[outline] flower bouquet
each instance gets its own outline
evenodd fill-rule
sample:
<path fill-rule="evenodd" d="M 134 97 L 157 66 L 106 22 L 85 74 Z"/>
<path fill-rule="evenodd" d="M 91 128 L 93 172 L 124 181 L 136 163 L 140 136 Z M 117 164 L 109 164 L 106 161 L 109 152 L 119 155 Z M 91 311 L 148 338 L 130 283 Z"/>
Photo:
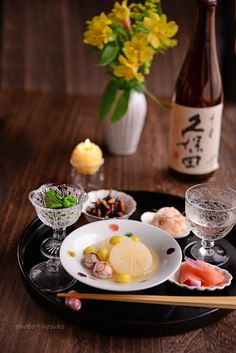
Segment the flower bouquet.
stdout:
<path fill-rule="evenodd" d="M 102 121 L 110 112 L 111 116 L 111 122 L 115 122 L 122 118 L 127 111 L 131 90 L 135 90 L 146 94 L 156 101 L 160 106 L 161 103 L 152 93 L 147 90 L 145 79 L 145 75 L 149 74 L 152 62 L 155 55 L 162 54 L 169 48 L 176 46 L 177 41 L 173 38 L 178 30 L 177 24 L 173 21 L 168 22 L 165 14 L 163 14 L 160 0 L 148 0 L 143 3 L 135 3 L 127 4 L 127 0 L 123 0 L 122 3 L 116 2 L 110 13 L 106 15 L 103 11 L 100 15 L 94 17 L 91 21 L 87 21 L 87 29 L 84 34 L 84 43 L 95 47 L 100 53 L 100 60 L 99 65 L 106 67 L 108 74 L 111 78 L 102 96 L 99 115 L 99 120 Z"/>

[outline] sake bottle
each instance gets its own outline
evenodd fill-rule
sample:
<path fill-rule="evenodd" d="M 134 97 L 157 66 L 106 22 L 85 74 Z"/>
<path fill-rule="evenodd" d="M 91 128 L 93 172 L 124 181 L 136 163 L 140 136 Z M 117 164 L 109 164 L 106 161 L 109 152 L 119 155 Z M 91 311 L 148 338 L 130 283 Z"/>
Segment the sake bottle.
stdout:
<path fill-rule="evenodd" d="M 221 130 L 221 125 L 223 106 L 223 93 L 222 84 L 218 61 L 216 45 L 215 18 L 216 4 L 216 0 L 197 0 L 197 18 L 194 33 L 185 59 L 178 78 L 176 84 L 171 110 L 169 156 L 169 165 L 171 170 L 176 177 L 186 181 L 201 181 L 210 177 L 219 166 L 218 159 Z"/>

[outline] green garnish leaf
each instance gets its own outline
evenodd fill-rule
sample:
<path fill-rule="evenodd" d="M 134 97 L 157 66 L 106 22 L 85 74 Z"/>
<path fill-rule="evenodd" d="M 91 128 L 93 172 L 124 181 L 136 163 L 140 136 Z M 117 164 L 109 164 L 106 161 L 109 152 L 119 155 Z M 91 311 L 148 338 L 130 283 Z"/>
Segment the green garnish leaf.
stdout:
<path fill-rule="evenodd" d="M 45 199 L 45 203 L 47 207 L 47 208 L 51 208 L 53 209 L 57 208 L 61 208 L 62 206 L 61 194 L 60 196 L 56 191 L 57 190 L 51 189 L 46 194 Z"/>
<path fill-rule="evenodd" d="M 68 208 L 73 206 L 77 204 L 77 200 L 72 196 L 65 196 L 63 202 L 63 206 L 64 208 Z"/>
<path fill-rule="evenodd" d="M 46 193 L 45 198 L 44 200 L 47 208 L 55 209 L 62 208 L 68 208 L 73 206 L 77 204 L 77 199 L 72 196 L 61 196 L 56 190 L 52 189 Z"/>
<path fill-rule="evenodd" d="M 62 208 L 62 204 L 60 203 L 52 202 L 49 200 L 45 199 L 45 201 L 47 208 L 55 209 Z"/>

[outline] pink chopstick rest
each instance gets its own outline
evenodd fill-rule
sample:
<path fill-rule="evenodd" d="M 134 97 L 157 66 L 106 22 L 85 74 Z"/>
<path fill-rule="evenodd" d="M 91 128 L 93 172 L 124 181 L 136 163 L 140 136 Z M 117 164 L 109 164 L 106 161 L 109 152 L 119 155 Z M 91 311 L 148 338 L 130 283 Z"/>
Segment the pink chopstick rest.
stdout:
<path fill-rule="evenodd" d="M 74 310 L 79 311 L 81 308 L 81 300 L 78 298 L 66 298 L 65 301 L 65 305 L 70 308 Z M 69 294 L 74 293 L 79 293 L 74 290 L 72 290 L 68 292 Z"/>

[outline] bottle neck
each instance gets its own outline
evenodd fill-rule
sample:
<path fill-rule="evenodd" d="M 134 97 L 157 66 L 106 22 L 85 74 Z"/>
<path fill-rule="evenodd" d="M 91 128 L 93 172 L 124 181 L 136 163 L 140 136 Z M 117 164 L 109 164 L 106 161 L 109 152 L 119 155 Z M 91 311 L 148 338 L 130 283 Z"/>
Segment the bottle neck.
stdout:
<path fill-rule="evenodd" d="M 173 98 L 176 103 L 192 107 L 204 107 L 216 105 L 222 102 L 223 96 L 222 86 L 218 60 L 216 46 L 215 20 L 216 0 L 197 0 L 197 14 L 195 26 L 189 48 L 176 84 L 175 94 Z"/>
<path fill-rule="evenodd" d="M 201 49 L 205 49 L 209 46 L 211 50 L 216 51 L 216 45 L 215 22 L 215 18 L 216 0 L 197 0 L 198 7 L 197 12 L 197 18 L 193 37 L 192 44 L 191 48 L 197 50 Z"/>

